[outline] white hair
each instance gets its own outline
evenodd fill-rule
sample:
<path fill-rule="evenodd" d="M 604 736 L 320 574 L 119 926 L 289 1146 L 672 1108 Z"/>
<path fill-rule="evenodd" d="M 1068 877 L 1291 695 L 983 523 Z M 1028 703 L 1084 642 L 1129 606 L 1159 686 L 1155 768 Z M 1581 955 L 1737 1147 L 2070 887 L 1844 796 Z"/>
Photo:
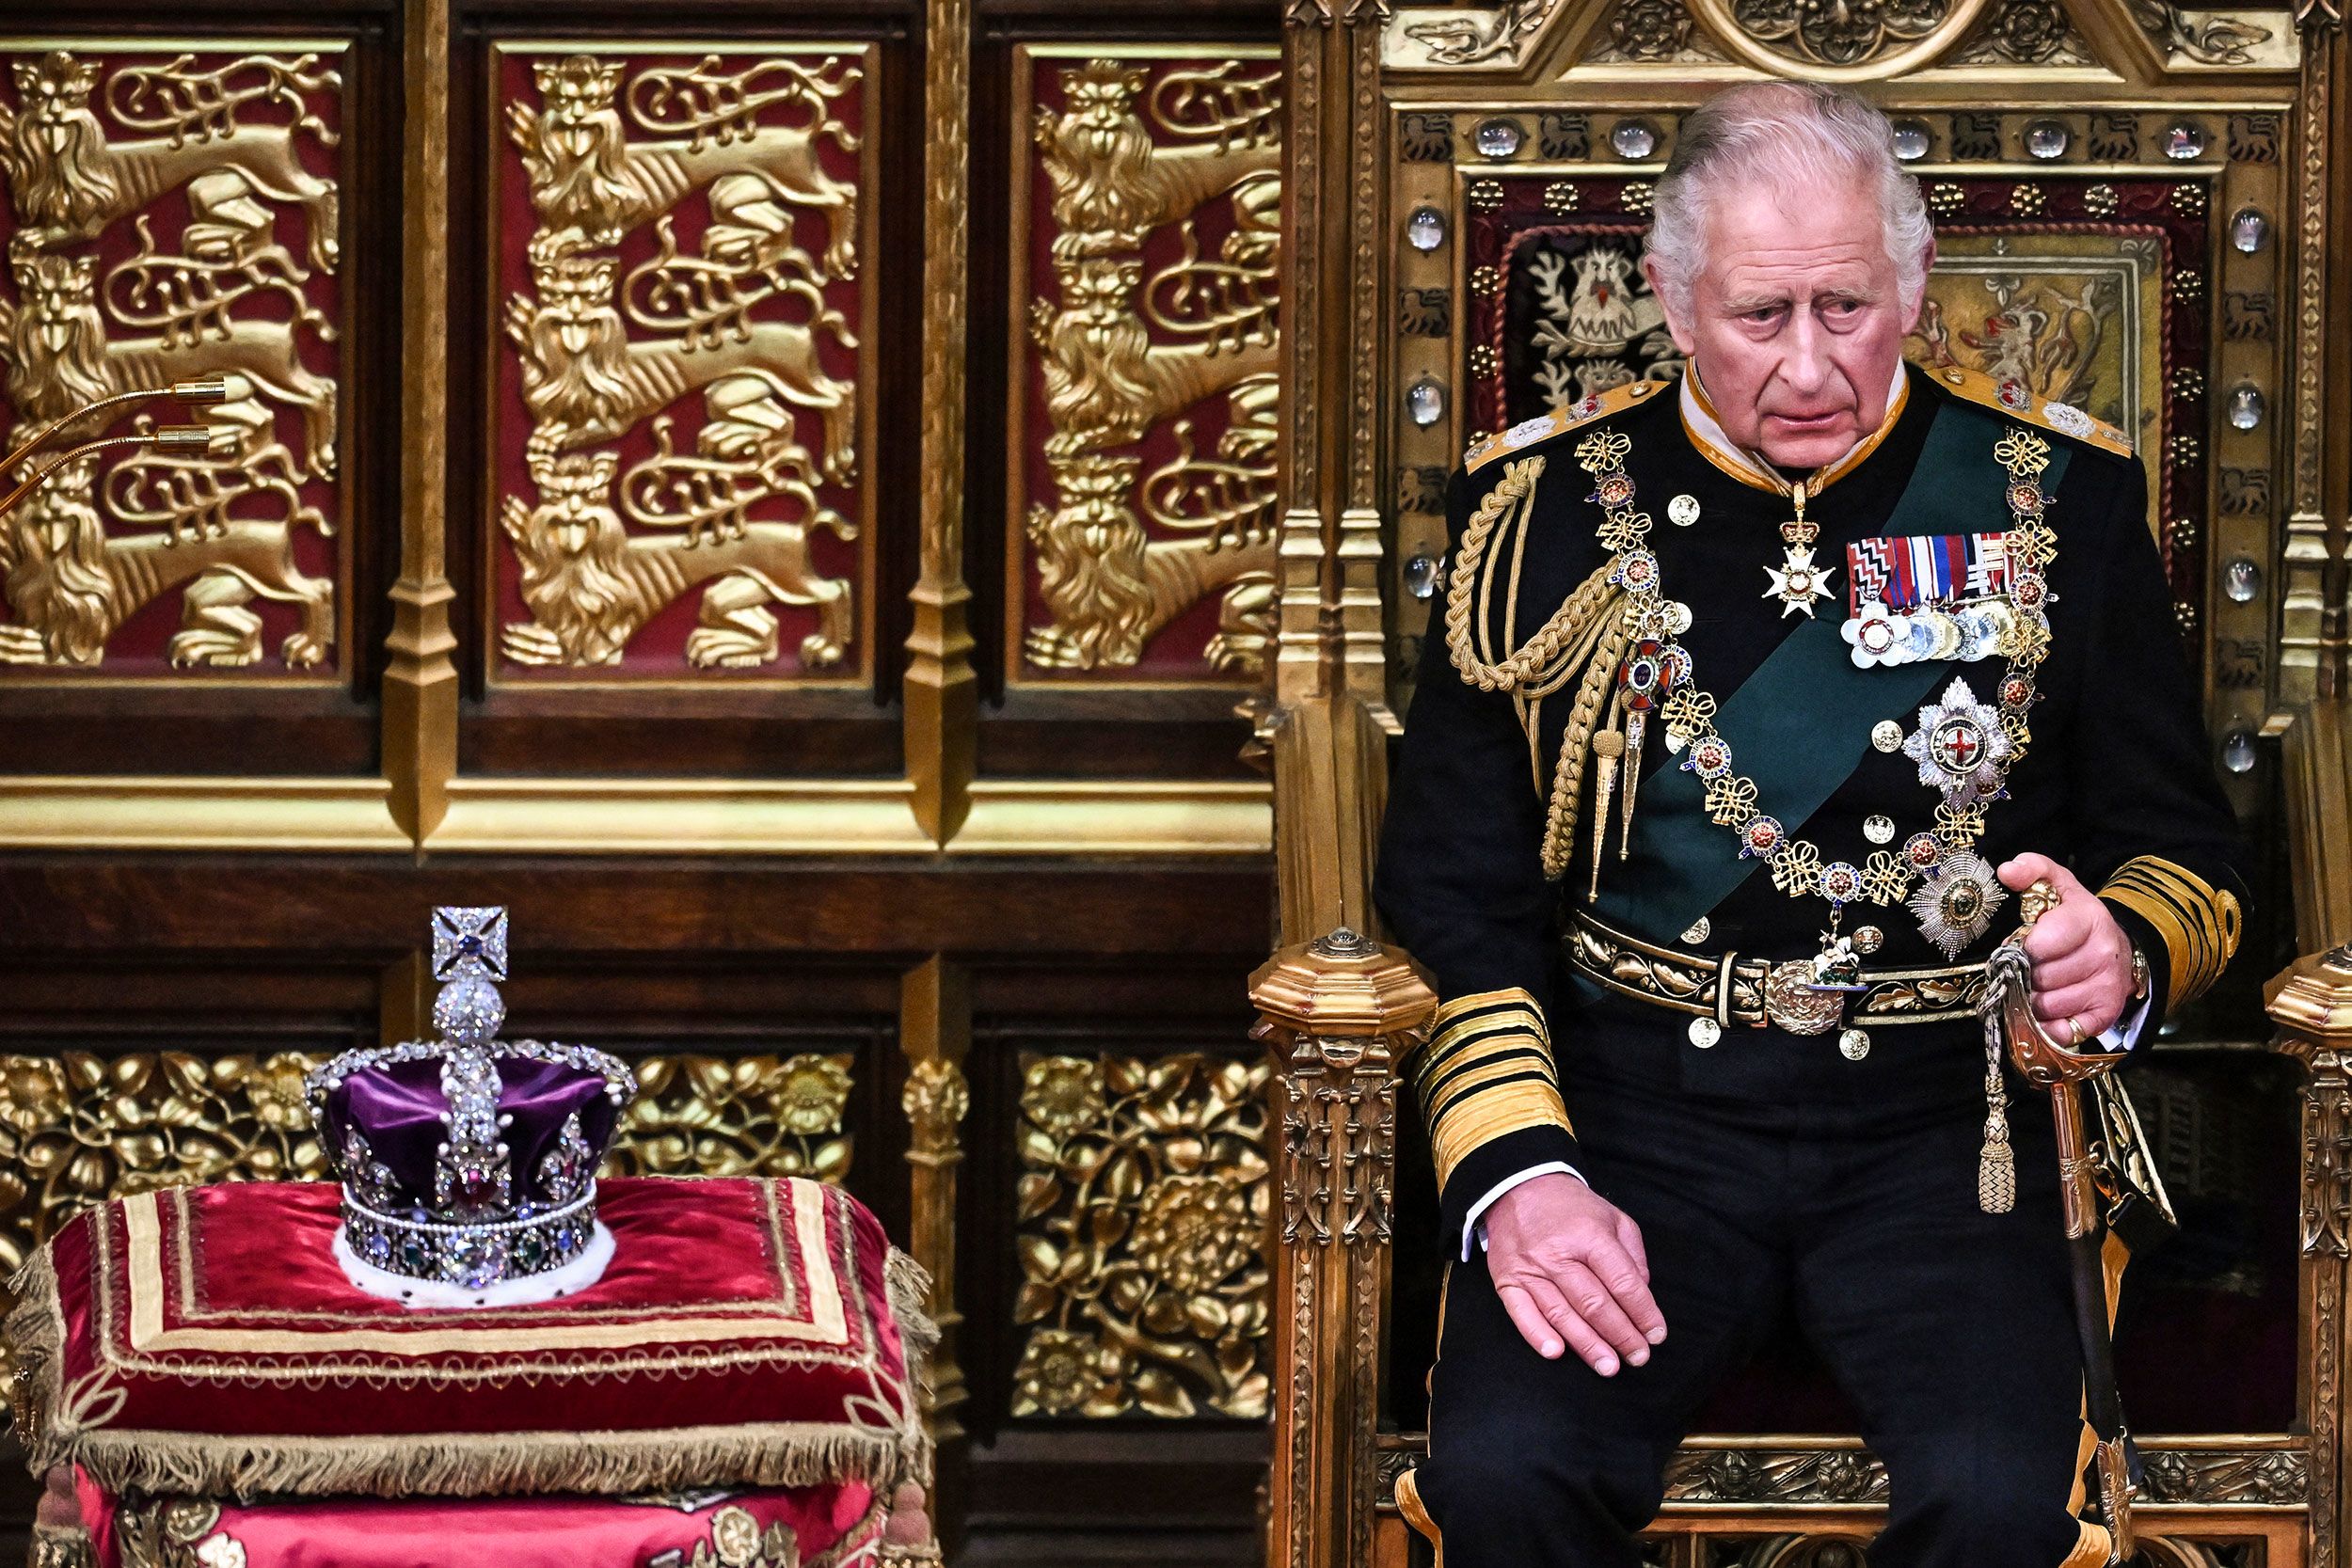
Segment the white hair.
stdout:
<path fill-rule="evenodd" d="M 1647 248 L 1669 309 L 1685 321 L 1691 316 L 1693 286 L 1704 269 L 1712 195 L 1726 185 L 1761 182 L 1782 192 L 1820 191 L 1859 181 L 1876 189 L 1887 253 L 1896 269 L 1902 309 L 1915 309 L 1925 288 L 1926 250 L 1933 230 L 1916 181 L 1894 156 L 1891 124 L 1879 109 L 1851 91 L 1823 84 L 1784 81 L 1743 85 L 1721 92 L 1683 119 L 1670 162 L 1656 190 Z"/>

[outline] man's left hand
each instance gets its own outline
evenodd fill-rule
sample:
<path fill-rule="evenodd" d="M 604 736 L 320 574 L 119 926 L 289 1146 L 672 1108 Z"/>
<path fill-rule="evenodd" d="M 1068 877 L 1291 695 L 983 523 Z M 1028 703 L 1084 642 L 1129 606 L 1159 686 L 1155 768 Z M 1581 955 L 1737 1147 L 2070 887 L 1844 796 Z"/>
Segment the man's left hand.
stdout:
<path fill-rule="evenodd" d="M 2056 1033 L 2060 1044 L 2074 1044 L 2062 1025 L 2070 1017 L 2079 1027 L 2081 1040 L 2090 1040 L 2115 1024 L 2131 1003 L 2131 943 L 2106 906 L 2066 868 L 2044 855 L 2026 853 L 2001 864 L 1997 879 L 2007 887 L 2021 894 L 2037 881 L 2048 881 L 2060 901 L 2042 914 L 2027 933 L 2022 946 L 2032 966 L 2033 1011 L 2042 1022 L 2060 1025 Z"/>

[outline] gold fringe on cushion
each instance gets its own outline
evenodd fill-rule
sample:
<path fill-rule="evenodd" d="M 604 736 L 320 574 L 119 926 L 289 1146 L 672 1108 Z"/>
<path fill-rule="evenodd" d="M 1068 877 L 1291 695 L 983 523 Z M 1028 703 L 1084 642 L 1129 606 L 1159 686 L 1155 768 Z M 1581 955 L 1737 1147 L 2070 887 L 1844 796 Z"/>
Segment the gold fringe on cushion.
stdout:
<path fill-rule="evenodd" d="M 805 1486 L 847 1479 L 890 1485 L 904 1468 L 910 1434 L 825 1423 L 777 1423 L 636 1432 L 437 1433 L 378 1437 L 325 1437 L 90 1430 L 57 1434 L 57 1447 L 109 1490 L 237 1497 L 344 1495 L 453 1497 L 548 1493 L 620 1494 L 729 1485 Z"/>
<path fill-rule="evenodd" d="M 37 1522 L 32 1527 L 28 1568 L 96 1568 L 97 1560 L 92 1540 L 87 1529 L 79 1527 L 49 1525 Z"/>
<path fill-rule="evenodd" d="M 898 1327 L 908 1373 L 908 1387 L 926 1408 L 934 1390 L 930 1381 L 930 1358 L 941 1339 L 941 1330 L 927 1309 L 933 1280 L 914 1258 L 892 1245 L 885 1261 L 885 1280 L 890 1307 Z M 934 1448 L 924 1408 L 915 1408 L 906 1425 L 908 1441 L 901 1446 L 898 1466 L 879 1489 L 885 1496 L 910 1481 L 930 1492 L 934 1477 Z"/>
<path fill-rule="evenodd" d="M 34 1470 L 78 1463 L 109 1490 L 250 1497 L 262 1494 L 468 1497 L 532 1493 L 620 1494 L 725 1485 L 798 1486 L 848 1479 L 870 1481 L 884 1493 L 904 1480 L 930 1485 L 932 1455 L 918 1397 L 940 1333 L 926 1308 L 930 1277 L 914 1259 L 893 1247 L 885 1263 L 885 1282 L 906 1354 L 910 1377 L 896 1409 L 882 1394 L 863 1403 L 884 1419 L 872 1425 L 794 1422 L 621 1432 L 453 1433 L 378 1437 L 241 1435 L 108 1429 L 104 1387 L 82 1388 L 70 1401 L 60 1384 L 64 1326 L 54 1263 L 44 1247 L 31 1256 L 11 1285 L 19 1299 L 1 1328 L 17 1361 L 16 1421 Z"/>
<path fill-rule="evenodd" d="M 48 1416 L 58 1408 L 64 1326 L 54 1266 L 47 1247 L 37 1248 L 8 1284 L 16 1301 L 0 1328 L 15 1364 L 15 1387 L 10 1391 L 12 1416 L 17 1434 L 36 1473 L 43 1473 L 59 1460 L 48 1451 Z"/>
<path fill-rule="evenodd" d="M 885 1266 L 885 1279 L 890 1307 L 898 1328 L 912 1380 L 928 1381 L 930 1358 L 940 1341 L 941 1330 L 929 1314 L 928 1306 L 932 1281 L 927 1270 L 912 1256 L 894 1246 L 888 1252 Z"/>

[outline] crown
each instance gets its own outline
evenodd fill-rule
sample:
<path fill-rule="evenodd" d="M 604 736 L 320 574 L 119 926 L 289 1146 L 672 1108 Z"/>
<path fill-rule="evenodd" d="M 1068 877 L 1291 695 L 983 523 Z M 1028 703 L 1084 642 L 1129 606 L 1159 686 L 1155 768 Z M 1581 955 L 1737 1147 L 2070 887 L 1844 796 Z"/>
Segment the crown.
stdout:
<path fill-rule="evenodd" d="M 441 984 L 432 1013 L 440 1039 L 344 1053 L 311 1071 L 305 1084 L 310 1109 L 329 1162 L 342 1184 L 342 1225 L 337 1250 L 389 1275 L 471 1291 L 584 1263 L 597 1244 L 595 1171 L 637 1084 L 624 1063 L 585 1047 L 496 1039 L 505 1010 L 495 982 L 507 978 L 508 921 L 503 907 L 436 909 L 432 921 L 434 975 Z"/>

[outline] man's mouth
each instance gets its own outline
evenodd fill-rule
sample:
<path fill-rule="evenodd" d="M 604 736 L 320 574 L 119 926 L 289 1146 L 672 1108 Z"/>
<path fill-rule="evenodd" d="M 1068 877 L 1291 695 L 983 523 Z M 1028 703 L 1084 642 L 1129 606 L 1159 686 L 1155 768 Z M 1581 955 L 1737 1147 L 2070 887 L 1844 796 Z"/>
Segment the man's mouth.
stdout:
<path fill-rule="evenodd" d="M 1844 417 L 1844 410 L 1832 410 L 1817 414 L 1800 415 L 1782 413 L 1771 413 L 1767 417 L 1784 425 L 1799 430 L 1812 430 L 1827 428 Z"/>

